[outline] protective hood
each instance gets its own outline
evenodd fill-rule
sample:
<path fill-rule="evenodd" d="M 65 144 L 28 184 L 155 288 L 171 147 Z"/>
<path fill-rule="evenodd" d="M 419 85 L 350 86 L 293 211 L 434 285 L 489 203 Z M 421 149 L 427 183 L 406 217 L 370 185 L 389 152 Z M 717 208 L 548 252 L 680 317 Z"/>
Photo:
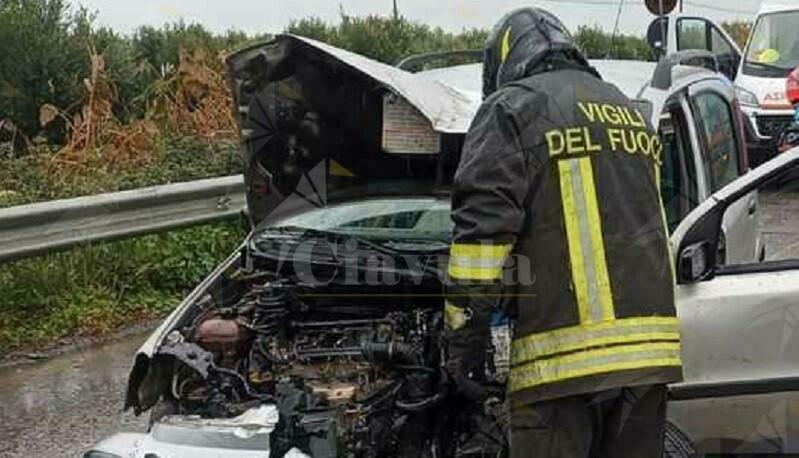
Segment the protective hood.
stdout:
<path fill-rule="evenodd" d="M 494 28 L 488 39 L 484 53 L 484 62 L 483 95 L 487 97 L 504 85 L 534 74 L 554 69 L 558 65 L 568 65 L 574 67 L 582 67 L 598 76 L 574 42 L 572 36 L 558 18 L 546 11 L 538 8 L 522 8 L 507 14 Z"/>

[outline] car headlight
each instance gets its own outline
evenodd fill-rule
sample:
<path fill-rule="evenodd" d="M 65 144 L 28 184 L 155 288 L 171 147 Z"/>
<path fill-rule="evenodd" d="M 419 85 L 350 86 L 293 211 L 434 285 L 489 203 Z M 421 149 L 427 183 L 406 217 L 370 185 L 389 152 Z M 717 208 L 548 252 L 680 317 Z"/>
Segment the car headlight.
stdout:
<path fill-rule="evenodd" d="M 735 86 L 735 94 L 739 101 L 742 106 L 755 107 L 759 107 L 759 103 L 755 94 L 750 91 L 739 86 Z"/>
<path fill-rule="evenodd" d="M 87 452 L 83 455 L 83 458 L 123 458 L 120 456 L 115 454 L 104 452 L 92 450 Z"/>

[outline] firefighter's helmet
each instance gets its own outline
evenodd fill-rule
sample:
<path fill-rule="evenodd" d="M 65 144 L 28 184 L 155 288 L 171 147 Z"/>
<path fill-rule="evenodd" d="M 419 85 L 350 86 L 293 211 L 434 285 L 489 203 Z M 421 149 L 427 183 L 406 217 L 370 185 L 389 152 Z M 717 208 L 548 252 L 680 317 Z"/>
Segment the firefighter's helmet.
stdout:
<path fill-rule="evenodd" d="M 543 9 L 529 7 L 515 10 L 505 15 L 493 29 L 489 36 L 484 50 L 483 63 L 483 94 L 486 98 L 505 83 L 516 80 L 536 70 L 551 53 L 559 51 L 579 64 L 589 65 L 585 59 L 567 29 L 557 17 Z"/>

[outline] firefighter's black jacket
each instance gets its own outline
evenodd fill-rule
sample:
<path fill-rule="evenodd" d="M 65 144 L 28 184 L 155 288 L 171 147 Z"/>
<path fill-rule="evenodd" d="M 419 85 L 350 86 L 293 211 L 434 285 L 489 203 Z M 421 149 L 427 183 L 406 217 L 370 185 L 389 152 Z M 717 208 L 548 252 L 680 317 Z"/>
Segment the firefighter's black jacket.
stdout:
<path fill-rule="evenodd" d="M 454 240 L 451 250 L 446 310 L 448 332 L 453 336 L 465 329 L 471 331 L 463 346 L 476 339 L 488 343 L 488 315 L 494 307 L 504 306 L 515 319 L 508 390 L 515 405 L 626 386 L 673 382 L 681 378 L 679 333 L 674 304 L 674 276 L 658 182 L 663 148 L 645 116 L 614 86 L 606 83 L 585 63 L 553 55 L 531 66 L 518 63 L 500 77 L 499 89 L 485 100 L 468 133 L 453 189 Z"/>

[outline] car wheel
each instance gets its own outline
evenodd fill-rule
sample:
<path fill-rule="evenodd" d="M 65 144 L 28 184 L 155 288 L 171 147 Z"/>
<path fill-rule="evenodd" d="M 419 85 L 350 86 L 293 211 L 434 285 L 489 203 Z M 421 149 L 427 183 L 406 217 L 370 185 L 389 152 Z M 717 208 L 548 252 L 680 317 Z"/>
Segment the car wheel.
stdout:
<path fill-rule="evenodd" d="M 696 456 L 696 451 L 693 443 L 689 437 L 676 426 L 670 422 L 667 422 L 665 426 L 664 445 L 664 449 L 663 458 L 687 458 Z"/>

